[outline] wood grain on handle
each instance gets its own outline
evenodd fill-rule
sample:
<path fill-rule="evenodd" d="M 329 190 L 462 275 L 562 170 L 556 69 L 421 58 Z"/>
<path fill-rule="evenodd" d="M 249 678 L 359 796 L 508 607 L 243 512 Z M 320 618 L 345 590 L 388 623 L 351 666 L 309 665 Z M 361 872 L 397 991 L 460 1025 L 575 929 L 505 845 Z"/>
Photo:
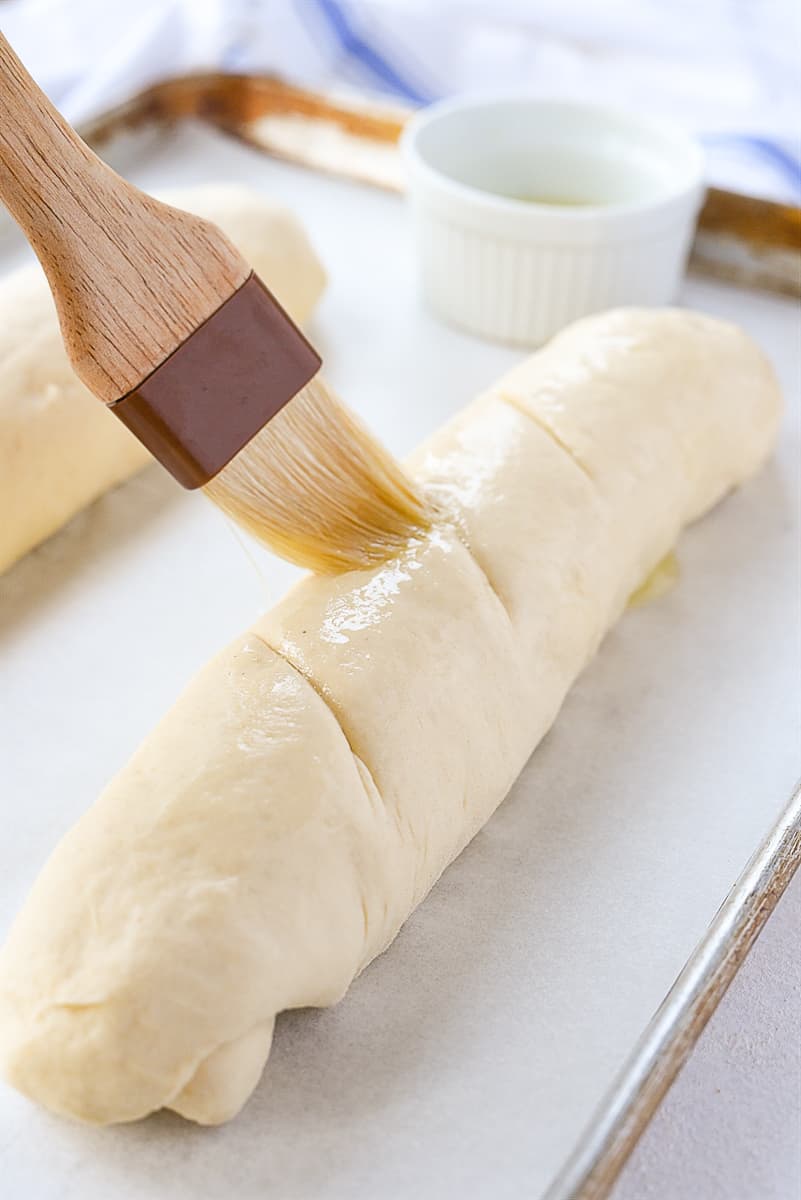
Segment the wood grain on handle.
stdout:
<path fill-rule="evenodd" d="M 78 137 L 42 93 L 0 33 L 0 197 L 22 229 L 41 262 L 54 295 L 67 352 L 79 377 L 100 399 L 111 403 L 135 388 L 245 282 L 251 269 L 216 226 L 151 199 L 115 174 Z"/>

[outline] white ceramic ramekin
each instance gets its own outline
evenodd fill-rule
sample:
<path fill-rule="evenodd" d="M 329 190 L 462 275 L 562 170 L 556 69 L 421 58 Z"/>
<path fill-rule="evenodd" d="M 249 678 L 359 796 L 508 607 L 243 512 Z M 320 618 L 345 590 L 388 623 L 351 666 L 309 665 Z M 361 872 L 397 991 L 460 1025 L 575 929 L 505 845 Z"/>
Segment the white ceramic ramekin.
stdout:
<path fill-rule="evenodd" d="M 423 291 L 430 307 L 444 319 L 480 336 L 534 346 L 579 316 L 618 305 L 660 305 L 673 301 L 684 269 L 697 213 L 703 197 L 703 156 L 695 141 L 671 125 L 588 104 L 515 95 L 447 100 L 425 109 L 409 121 L 401 142 L 411 197 Z"/>

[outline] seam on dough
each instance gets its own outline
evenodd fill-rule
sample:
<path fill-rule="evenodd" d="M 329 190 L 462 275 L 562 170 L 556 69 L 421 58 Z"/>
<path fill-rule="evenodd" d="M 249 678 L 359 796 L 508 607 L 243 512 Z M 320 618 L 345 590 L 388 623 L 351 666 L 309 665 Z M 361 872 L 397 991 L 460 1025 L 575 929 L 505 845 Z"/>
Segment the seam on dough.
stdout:
<path fill-rule="evenodd" d="M 192 1074 L 162 1102 L 161 1108 L 176 1112 L 180 1115 L 184 1116 L 180 1109 L 172 1107 L 194 1081 L 199 1071 L 212 1056 L 220 1051 L 228 1048 L 257 1030 L 269 1024 L 271 1028 L 271 1044 L 268 1050 L 268 1059 L 272 1046 L 272 1038 L 276 1019 L 284 1009 L 251 1024 L 239 1034 L 216 1043 L 201 1053 L 199 1058 L 194 1063 Z M 263 1075 L 264 1066 L 259 1077 L 259 1083 Z M 195 1120 L 193 1116 L 184 1119 Z"/>
<path fill-rule="evenodd" d="M 353 751 L 348 741 L 349 748 L 353 756 L 360 779 L 372 809 L 378 812 L 379 816 L 391 816 L 394 822 L 395 829 L 400 837 L 406 836 L 409 831 L 403 828 L 399 812 L 395 806 L 388 806 L 377 786 L 373 774 L 358 754 Z"/>
<path fill-rule="evenodd" d="M 370 923 L 369 918 L 369 912 L 366 898 L 364 892 L 360 890 L 360 902 L 363 921 L 363 933 L 365 944 L 367 944 L 369 937 L 369 927 Z"/>
<path fill-rule="evenodd" d="M 251 629 L 250 634 L 259 640 L 284 663 L 301 677 L 315 693 L 330 714 L 341 734 L 355 762 L 361 765 L 368 777 L 370 783 L 383 806 L 385 812 L 389 809 L 386 802 L 376 782 L 374 773 L 362 755 L 357 753 L 349 736 L 336 712 L 319 684 L 305 671 L 294 662 L 283 652 L 270 643 L 261 633 Z M 357 773 L 361 785 L 365 793 L 368 803 L 372 804 L 368 789 L 357 767 Z"/>
<path fill-rule="evenodd" d="M 261 633 L 249 631 L 303 679 L 317 696 L 328 711 L 336 724 L 356 764 L 356 771 L 368 805 L 375 809 L 369 790 L 360 772 L 359 767 L 364 771 L 374 792 L 381 804 L 381 815 L 388 817 L 394 822 L 395 830 L 400 838 L 414 840 L 417 834 L 408 821 L 404 822 L 403 815 L 395 804 L 388 803 L 377 784 L 375 774 L 362 755 L 355 750 L 353 743 L 342 722 L 322 689 L 317 682 L 285 654 L 270 643 Z"/>
<path fill-rule="evenodd" d="M 502 401 L 533 421 L 568 457 L 579 470 L 597 487 L 595 479 L 591 471 L 578 454 L 537 414 L 524 405 L 513 394 L 503 391 L 493 393 Z"/>
<path fill-rule="evenodd" d="M 452 534 L 464 548 L 479 572 L 483 577 L 488 587 L 495 597 L 511 623 L 512 619 L 509 607 L 491 578 L 488 571 L 479 559 L 469 541 L 467 533 L 456 516 L 452 515 L 449 517 L 445 516 L 434 524 L 434 528 L 444 529 Z"/>
<path fill-rule="evenodd" d="M 356 774 L 368 807 L 379 818 L 390 819 L 394 824 L 396 834 L 400 839 L 413 837 L 413 831 L 408 828 L 404 831 L 402 817 L 396 805 L 389 805 L 377 785 L 374 773 L 361 754 L 355 751 L 352 741 L 333 707 L 317 682 L 273 645 L 261 634 L 251 629 L 251 634 L 255 637 L 301 678 L 305 681 L 327 710 L 344 740 L 353 760 Z M 370 936 L 369 906 L 364 891 L 360 888 L 359 897 L 363 924 L 364 946 L 368 948 Z M 357 969 L 356 976 L 361 972 L 374 955 L 372 955 Z M 379 802 L 380 811 L 376 812 L 375 796 Z M 384 897 L 384 910 L 386 919 L 387 903 Z M 415 865 L 415 882 L 417 869 Z"/>
<path fill-rule="evenodd" d="M 479 560 L 473 549 L 468 543 L 466 539 L 460 531 L 456 529 L 458 539 L 465 549 L 476 568 L 484 580 L 487 586 L 497 600 L 503 612 L 511 624 L 512 620 L 511 614 L 508 607 L 497 588 L 494 584 L 488 572 Z"/>
<path fill-rule="evenodd" d="M 395 805 L 389 805 L 377 784 L 375 774 L 364 757 L 354 748 L 354 744 L 337 713 L 322 688 L 312 676 L 296 663 L 291 660 L 286 653 L 271 643 L 263 634 L 251 629 L 251 633 L 293 670 L 309 685 L 329 712 L 337 725 L 355 761 L 363 768 L 376 795 L 380 800 L 384 813 L 391 813 L 394 818 L 398 832 L 403 836 L 404 832 L 401 826 L 401 817 Z M 512 616 L 499 592 L 467 541 L 464 533 L 457 525 L 443 521 L 440 525 L 452 532 L 464 549 L 488 588 L 497 601 L 509 624 L 513 626 Z M 360 782 L 365 793 L 368 803 L 372 804 L 368 788 L 360 776 Z M 413 836 L 414 831 L 409 827 L 407 834 Z"/>

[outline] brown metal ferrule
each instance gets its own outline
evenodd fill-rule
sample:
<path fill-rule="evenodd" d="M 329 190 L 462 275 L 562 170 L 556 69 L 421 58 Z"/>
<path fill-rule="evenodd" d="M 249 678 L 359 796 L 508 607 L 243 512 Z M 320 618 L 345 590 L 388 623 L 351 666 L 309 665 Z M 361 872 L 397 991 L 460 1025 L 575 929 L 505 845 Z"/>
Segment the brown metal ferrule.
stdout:
<path fill-rule="evenodd" d="M 321 358 L 254 273 L 244 284 L 153 372 L 138 387 L 108 406 L 185 488 L 194 489 L 207 483 L 249 442 L 280 409 L 302 390 L 320 369 Z"/>

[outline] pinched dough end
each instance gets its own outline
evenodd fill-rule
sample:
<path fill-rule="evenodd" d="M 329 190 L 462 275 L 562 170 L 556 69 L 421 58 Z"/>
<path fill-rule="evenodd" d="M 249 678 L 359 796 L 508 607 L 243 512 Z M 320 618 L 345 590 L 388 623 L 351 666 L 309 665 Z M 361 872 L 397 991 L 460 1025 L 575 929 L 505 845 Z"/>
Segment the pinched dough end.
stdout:
<path fill-rule="evenodd" d="M 227 1120 L 238 1111 L 258 1081 L 270 1048 L 274 1015 L 285 1008 L 335 1003 L 363 963 L 368 948 L 363 909 L 366 888 L 383 888 L 380 849 L 373 863 L 363 861 L 365 844 L 377 845 L 390 827 L 365 787 L 358 764 L 336 719 L 309 683 L 259 638 L 248 633 L 203 669 L 166 720 L 60 844 L 41 873 L 0 954 L 0 1070 L 13 1086 L 53 1111 L 95 1124 L 131 1121 L 167 1106 L 205 1125 Z"/>
<path fill-rule="evenodd" d="M 192 1077 L 167 1106 L 184 1117 L 204 1125 L 221 1124 L 233 1118 L 242 1108 L 256 1087 L 270 1052 L 274 1026 L 274 1019 L 259 1024 L 246 1034 L 216 1049 L 199 1064 Z"/>
<path fill-rule="evenodd" d="M 198 1062 L 177 1067 L 172 1081 L 146 1075 L 124 1051 L 125 1038 L 111 1032 L 96 1006 L 54 1006 L 31 1021 L 18 1021 L 4 1013 L 1 1018 L 0 1058 L 5 1078 L 24 1095 L 45 1105 L 52 1111 L 84 1123 L 102 1125 L 138 1120 L 165 1106 L 202 1125 L 217 1125 L 234 1118 L 255 1089 L 270 1051 L 274 1021 L 262 1021 L 248 1033 L 205 1054 Z"/>

